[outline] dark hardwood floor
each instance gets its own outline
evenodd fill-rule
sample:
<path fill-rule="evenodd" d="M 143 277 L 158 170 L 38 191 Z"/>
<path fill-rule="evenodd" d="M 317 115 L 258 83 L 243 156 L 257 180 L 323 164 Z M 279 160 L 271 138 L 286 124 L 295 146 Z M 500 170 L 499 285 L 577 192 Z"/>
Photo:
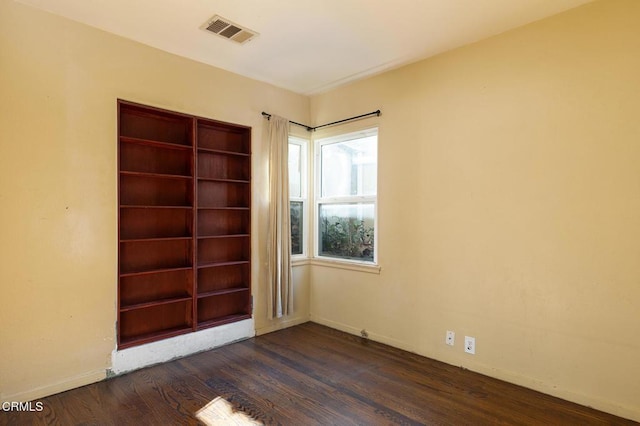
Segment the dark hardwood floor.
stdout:
<path fill-rule="evenodd" d="M 248 424 L 315 425 L 381 425 L 386 424 L 427 425 L 558 425 L 639 424 L 533 391 L 311 323 L 302 325 L 230 345 L 41 399 L 44 409 L 40 412 L 0 412 L 0 425 L 52 424 L 71 425 L 180 425 L 189 424 L 230 425 Z"/>

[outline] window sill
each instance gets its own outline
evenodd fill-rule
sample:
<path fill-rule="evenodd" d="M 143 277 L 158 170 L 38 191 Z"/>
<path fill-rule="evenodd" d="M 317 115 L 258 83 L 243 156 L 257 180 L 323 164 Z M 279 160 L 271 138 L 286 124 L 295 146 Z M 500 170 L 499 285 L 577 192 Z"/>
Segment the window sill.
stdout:
<path fill-rule="evenodd" d="M 291 261 L 291 265 L 294 267 L 298 266 L 302 266 L 310 264 L 310 259 L 305 257 L 299 257 L 295 258 L 292 258 Z"/>
<path fill-rule="evenodd" d="M 380 274 L 381 269 L 380 265 L 355 263 L 336 260 L 331 260 L 316 258 L 303 258 L 299 257 L 291 260 L 292 267 L 310 265 L 341 269 L 370 273 L 375 274 Z"/>
<path fill-rule="evenodd" d="M 334 268 L 363 272 L 375 274 L 380 274 L 381 268 L 379 265 L 371 264 L 355 263 L 336 260 L 332 260 L 316 258 L 308 259 L 310 265 L 320 266 Z"/>

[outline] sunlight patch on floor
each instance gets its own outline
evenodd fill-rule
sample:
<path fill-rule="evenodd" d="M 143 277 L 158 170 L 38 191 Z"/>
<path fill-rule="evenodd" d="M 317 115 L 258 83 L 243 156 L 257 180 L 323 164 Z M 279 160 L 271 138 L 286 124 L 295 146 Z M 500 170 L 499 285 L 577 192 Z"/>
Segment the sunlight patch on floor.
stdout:
<path fill-rule="evenodd" d="M 221 397 L 217 397 L 211 401 L 197 412 L 196 413 L 196 417 L 206 425 L 209 426 L 222 426 L 235 425 L 239 426 L 252 425 L 263 425 L 263 423 L 255 419 L 243 412 L 236 410 L 231 403 Z"/>

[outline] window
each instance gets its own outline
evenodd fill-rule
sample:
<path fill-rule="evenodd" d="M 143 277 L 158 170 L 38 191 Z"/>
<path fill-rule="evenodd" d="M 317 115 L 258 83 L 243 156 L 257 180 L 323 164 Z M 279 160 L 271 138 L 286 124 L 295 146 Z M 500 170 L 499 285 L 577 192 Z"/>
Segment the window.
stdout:
<path fill-rule="evenodd" d="M 353 261 L 376 263 L 377 257 L 375 243 L 376 237 L 377 171 L 377 128 L 364 131 L 346 134 L 330 138 L 318 140 L 316 146 L 316 256 L 343 259 Z"/>
<path fill-rule="evenodd" d="M 305 249 L 306 239 L 305 240 L 306 231 L 307 163 L 307 141 L 299 138 L 289 137 L 289 144 L 288 167 L 289 174 L 291 240 L 291 249 L 292 255 L 304 255 L 306 251 Z"/>

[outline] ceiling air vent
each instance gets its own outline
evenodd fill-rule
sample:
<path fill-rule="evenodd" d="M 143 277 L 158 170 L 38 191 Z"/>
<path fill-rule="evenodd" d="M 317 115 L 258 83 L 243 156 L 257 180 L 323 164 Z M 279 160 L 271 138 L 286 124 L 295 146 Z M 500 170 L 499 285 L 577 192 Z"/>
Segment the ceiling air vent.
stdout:
<path fill-rule="evenodd" d="M 232 41 L 243 44 L 251 40 L 258 35 L 258 33 L 236 24 L 227 19 L 216 15 L 209 20 L 202 28 L 205 30 Z"/>

